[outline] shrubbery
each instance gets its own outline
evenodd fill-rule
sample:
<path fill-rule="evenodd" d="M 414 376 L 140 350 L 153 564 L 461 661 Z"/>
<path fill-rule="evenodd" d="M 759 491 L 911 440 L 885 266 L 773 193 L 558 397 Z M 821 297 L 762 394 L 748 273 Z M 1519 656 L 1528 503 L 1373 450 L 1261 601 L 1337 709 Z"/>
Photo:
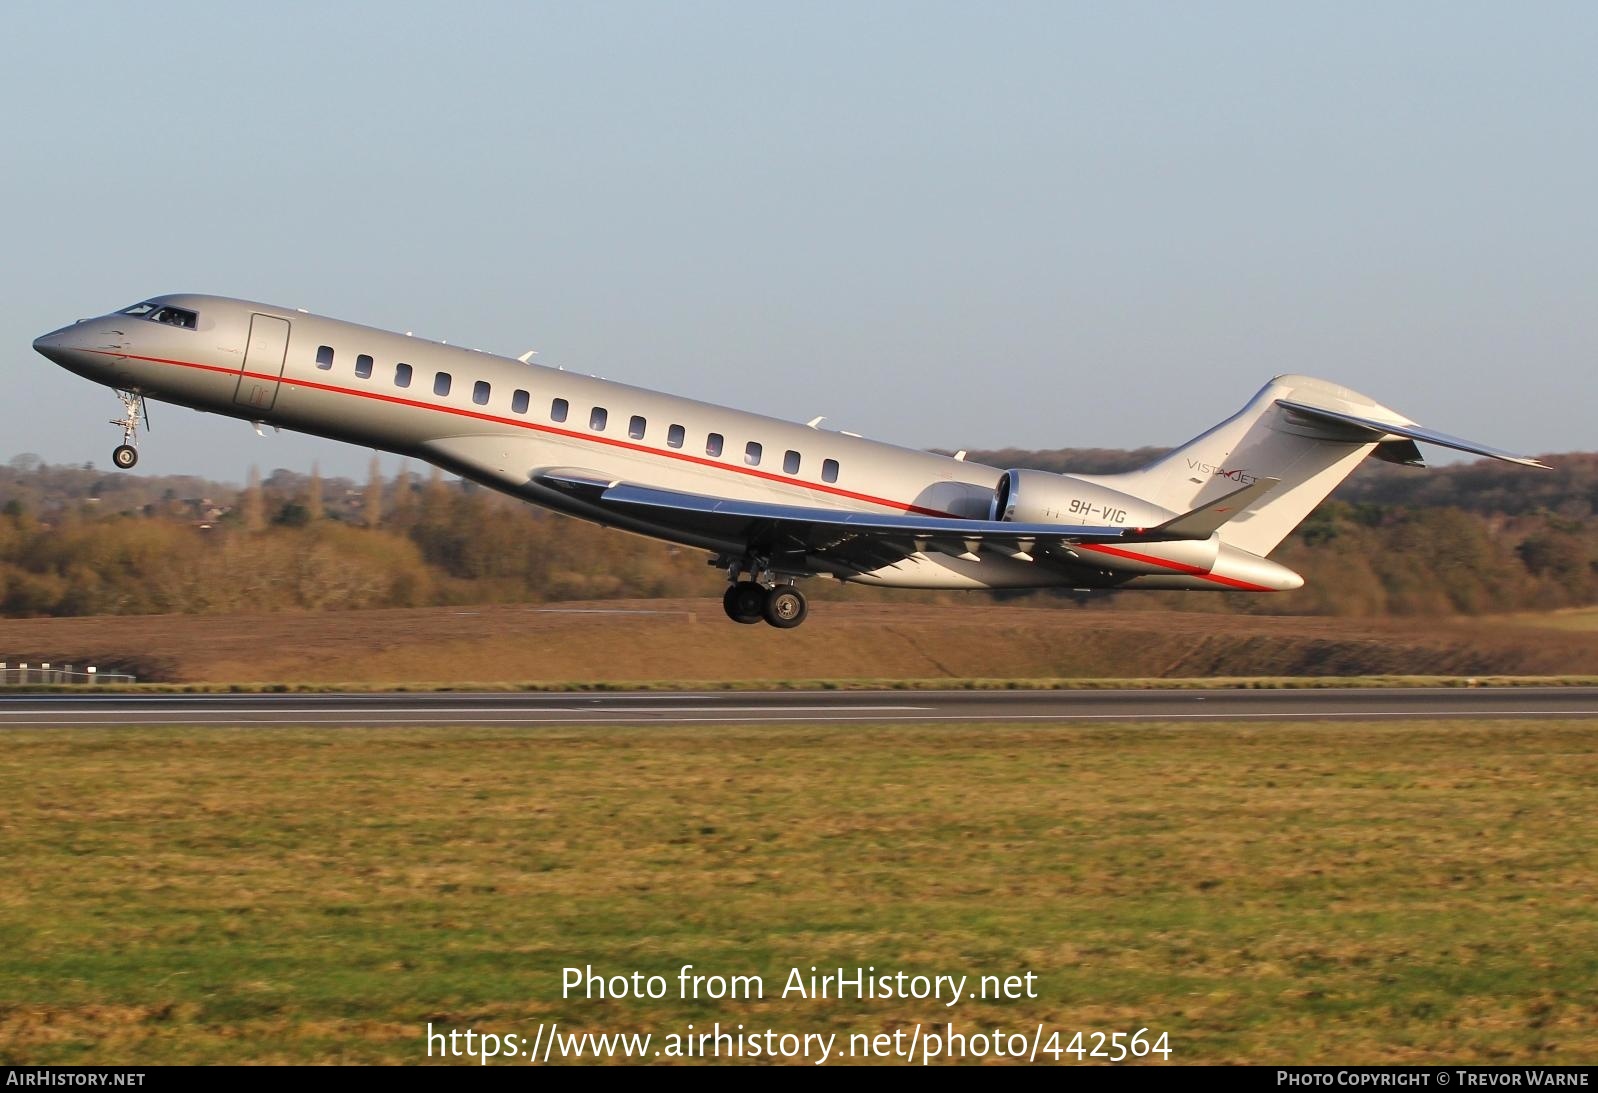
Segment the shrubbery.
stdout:
<path fill-rule="evenodd" d="M 46 465 L 21 456 L 0 470 L 0 612 L 8 616 L 244 612 L 637 597 L 708 596 L 720 591 L 703 553 L 557 516 L 465 483 L 375 476 L 365 487 L 280 471 L 243 489 L 187 478 L 157 479 Z M 1305 590 L 1279 595 L 1161 593 L 1088 597 L 1094 606 L 1367 616 L 1472 614 L 1587 605 L 1598 601 L 1598 455 L 1550 456 L 1557 470 L 1543 473 L 1476 463 L 1421 472 L 1385 467 L 1365 467 L 1273 555 L 1305 575 Z M 1070 453 L 989 453 L 984 461 L 1007 466 L 1071 466 Z M 844 594 L 836 584 L 815 581 L 810 588 L 823 596 Z M 893 598 L 954 598 L 952 594 L 894 592 Z M 1114 453 L 1089 453 L 1094 466 L 1108 470 Z M 1413 493 L 1428 504 L 1394 500 Z"/>

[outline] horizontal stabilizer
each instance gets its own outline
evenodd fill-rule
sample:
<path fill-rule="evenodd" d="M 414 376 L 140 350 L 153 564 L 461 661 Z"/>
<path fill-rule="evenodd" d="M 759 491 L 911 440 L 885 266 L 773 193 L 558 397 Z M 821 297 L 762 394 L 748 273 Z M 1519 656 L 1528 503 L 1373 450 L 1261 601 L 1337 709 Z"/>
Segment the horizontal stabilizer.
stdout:
<path fill-rule="evenodd" d="M 1537 460 L 1407 423 L 1400 424 L 1367 418 L 1284 399 L 1278 399 L 1276 404 L 1296 415 L 1316 421 L 1363 431 L 1369 434 L 1368 440 L 1379 441 L 1392 438 L 1401 438 L 1428 443 L 1522 465 L 1547 469 L 1547 465 Z"/>
<path fill-rule="evenodd" d="M 1249 485 L 1225 495 L 1134 537 L 1141 539 L 1206 539 L 1228 522 L 1241 514 L 1281 482 L 1276 478 L 1262 478 Z"/>

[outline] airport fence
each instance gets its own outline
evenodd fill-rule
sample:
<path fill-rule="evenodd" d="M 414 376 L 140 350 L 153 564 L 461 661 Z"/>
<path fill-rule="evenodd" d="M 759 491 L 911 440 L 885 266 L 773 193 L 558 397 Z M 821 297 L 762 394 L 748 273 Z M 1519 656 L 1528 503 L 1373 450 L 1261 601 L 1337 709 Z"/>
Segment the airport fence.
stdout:
<path fill-rule="evenodd" d="M 79 668 L 71 664 L 54 664 L 47 662 L 32 664 L 24 662 L 16 663 L 0 661 L 0 686 L 32 684 L 55 684 L 92 686 L 102 683 L 137 683 L 136 676 L 124 673 L 102 671 L 92 665 Z"/>

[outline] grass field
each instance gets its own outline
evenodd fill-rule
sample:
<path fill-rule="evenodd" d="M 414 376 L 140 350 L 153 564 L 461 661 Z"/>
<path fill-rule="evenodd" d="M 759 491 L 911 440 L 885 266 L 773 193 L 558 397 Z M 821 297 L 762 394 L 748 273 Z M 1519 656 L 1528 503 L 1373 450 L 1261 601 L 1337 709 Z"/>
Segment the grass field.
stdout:
<path fill-rule="evenodd" d="M 1513 616 L 1513 621 L 1521 625 L 1560 630 L 1583 632 L 1598 631 L 1598 609 L 1586 608 L 1579 608 Z"/>
<path fill-rule="evenodd" d="M 6 732 L 0 768 L 0 1062 L 12 1064 L 282 1061 L 424 1061 L 426 1024 L 531 1036 L 542 1021 L 570 1030 L 673 1032 L 718 1021 L 789 1032 L 876 1033 L 953 1021 L 959 1029 L 1168 1030 L 1175 1062 L 1588 1062 L 1598 1056 L 1598 886 L 1591 853 L 1598 827 L 1598 729 L 1593 722 L 1526 722 L 1203 726 L 493 730 L 95 730 Z M 792 966 L 943 974 L 1037 974 L 1037 998 L 1006 1002 L 818 1001 L 774 997 Z M 588 965 L 609 974 L 660 973 L 674 988 L 663 1001 L 562 999 L 561 968 Z M 693 1002 L 676 998 L 677 968 L 688 962 L 704 973 L 764 975 L 764 1001 Z"/>
<path fill-rule="evenodd" d="M 1537 676 L 1598 674 L 1598 632 L 1547 629 L 1538 620 L 1568 618 L 1561 614 L 1513 619 L 1356 619 L 999 606 L 977 599 L 958 605 L 817 603 L 807 624 L 794 632 L 730 624 L 715 599 L 495 606 L 240 616 L 135 616 L 0 620 L 0 661 L 130 670 L 144 682 L 341 685 L 526 684 L 655 682 L 678 687 L 792 680 L 1041 679 L 1400 676 Z"/>

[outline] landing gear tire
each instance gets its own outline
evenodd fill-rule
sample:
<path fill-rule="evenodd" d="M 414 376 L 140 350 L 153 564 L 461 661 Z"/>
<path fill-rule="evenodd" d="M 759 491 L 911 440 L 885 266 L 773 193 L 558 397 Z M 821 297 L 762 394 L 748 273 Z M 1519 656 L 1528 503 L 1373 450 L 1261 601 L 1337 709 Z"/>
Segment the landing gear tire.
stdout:
<path fill-rule="evenodd" d="M 763 613 L 765 619 L 771 626 L 782 629 L 798 627 L 806 617 L 808 609 L 806 598 L 796 589 L 790 586 L 780 586 L 773 589 L 766 595 Z"/>
<path fill-rule="evenodd" d="M 728 585 L 724 594 L 723 603 L 725 612 L 732 621 L 742 624 L 755 624 L 762 620 L 766 597 L 765 592 L 760 586 L 750 581 L 742 581 Z"/>
<path fill-rule="evenodd" d="M 125 417 L 109 422 L 123 429 L 123 443 L 114 449 L 112 457 L 113 463 L 119 469 L 130 469 L 138 462 L 138 455 L 135 447 L 141 419 L 148 430 L 148 421 L 143 394 L 137 391 L 118 389 L 116 393 L 125 410 Z"/>

